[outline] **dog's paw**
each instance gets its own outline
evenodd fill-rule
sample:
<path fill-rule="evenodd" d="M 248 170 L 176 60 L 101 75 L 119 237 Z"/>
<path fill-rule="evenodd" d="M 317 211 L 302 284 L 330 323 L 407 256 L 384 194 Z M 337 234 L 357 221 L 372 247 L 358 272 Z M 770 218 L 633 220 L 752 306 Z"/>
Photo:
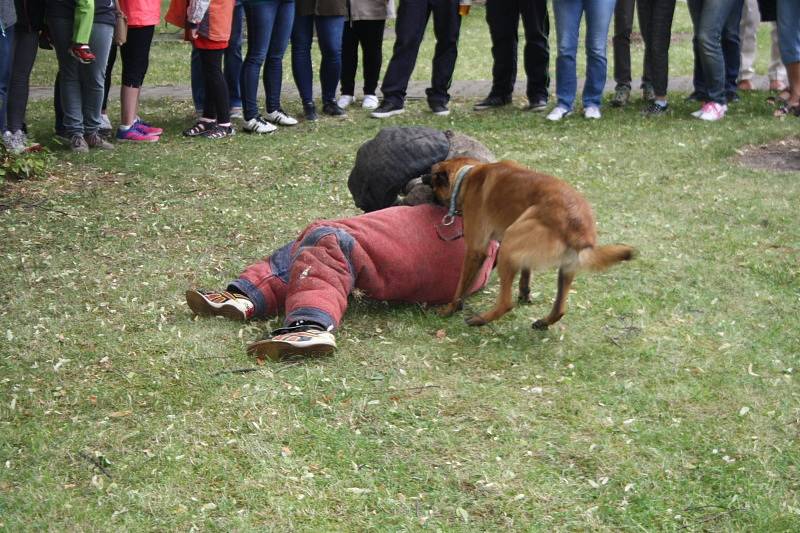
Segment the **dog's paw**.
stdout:
<path fill-rule="evenodd" d="M 466 324 L 470 326 L 482 326 L 488 323 L 481 315 L 475 315 L 465 319 Z"/>
<path fill-rule="evenodd" d="M 448 317 L 454 314 L 457 309 L 456 305 L 451 303 L 438 309 L 437 312 L 440 317 Z"/>
<path fill-rule="evenodd" d="M 522 305 L 532 304 L 532 299 L 530 295 L 530 293 L 520 293 L 518 296 L 518 303 Z"/>
<path fill-rule="evenodd" d="M 543 319 L 539 319 L 532 323 L 532 328 L 538 330 L 547 330 L 549 326 L 548 322 Z"/>

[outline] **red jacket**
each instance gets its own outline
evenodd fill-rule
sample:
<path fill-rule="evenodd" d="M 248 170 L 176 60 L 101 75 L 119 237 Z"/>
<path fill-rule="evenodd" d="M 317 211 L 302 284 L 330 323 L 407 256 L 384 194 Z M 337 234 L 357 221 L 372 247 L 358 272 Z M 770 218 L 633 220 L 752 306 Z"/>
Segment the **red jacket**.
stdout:
<path fill-rule="evenodd" d="M 161 12 L 161 0 L 118 0 L 121 11 L 127 16 L 129 26 L 133 27 L 142 26 L 154 26 L 159 24 Z"/>

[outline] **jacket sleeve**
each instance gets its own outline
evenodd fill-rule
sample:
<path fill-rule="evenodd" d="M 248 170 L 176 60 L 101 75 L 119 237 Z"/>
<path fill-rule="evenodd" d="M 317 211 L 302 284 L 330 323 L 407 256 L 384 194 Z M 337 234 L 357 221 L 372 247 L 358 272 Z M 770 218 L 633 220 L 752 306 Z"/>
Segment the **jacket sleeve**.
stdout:
<path fill-rule="evenodd" d="M 200 23 L 207 11 L 211 0 L 190 0 L 187 10 L 187 22 L 192 25 L 196 25 Z"/>

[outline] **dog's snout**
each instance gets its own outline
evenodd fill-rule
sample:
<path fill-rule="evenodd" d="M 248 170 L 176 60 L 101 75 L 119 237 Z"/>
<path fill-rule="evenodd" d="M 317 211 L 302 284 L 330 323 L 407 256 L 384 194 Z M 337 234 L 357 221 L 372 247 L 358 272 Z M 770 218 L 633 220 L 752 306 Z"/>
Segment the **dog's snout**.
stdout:
<path fill-rule="evenodd" d="M 432 185 L 432 173 L 428 173 L 421 176 L 422 183 L 425 185 L 430 186 Z"/>

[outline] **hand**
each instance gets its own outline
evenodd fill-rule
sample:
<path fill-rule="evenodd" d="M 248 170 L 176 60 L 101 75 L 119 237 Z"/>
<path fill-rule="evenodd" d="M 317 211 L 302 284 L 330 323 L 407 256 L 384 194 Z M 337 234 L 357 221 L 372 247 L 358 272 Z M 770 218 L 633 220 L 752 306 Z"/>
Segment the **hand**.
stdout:
<path fill-rule="evenodd" d="M 198 37 L 198 29 L 196 28 L 192 28 L 188 31 L 190 31 L 190 36 L 192 40 L 196 40 Z"/>

